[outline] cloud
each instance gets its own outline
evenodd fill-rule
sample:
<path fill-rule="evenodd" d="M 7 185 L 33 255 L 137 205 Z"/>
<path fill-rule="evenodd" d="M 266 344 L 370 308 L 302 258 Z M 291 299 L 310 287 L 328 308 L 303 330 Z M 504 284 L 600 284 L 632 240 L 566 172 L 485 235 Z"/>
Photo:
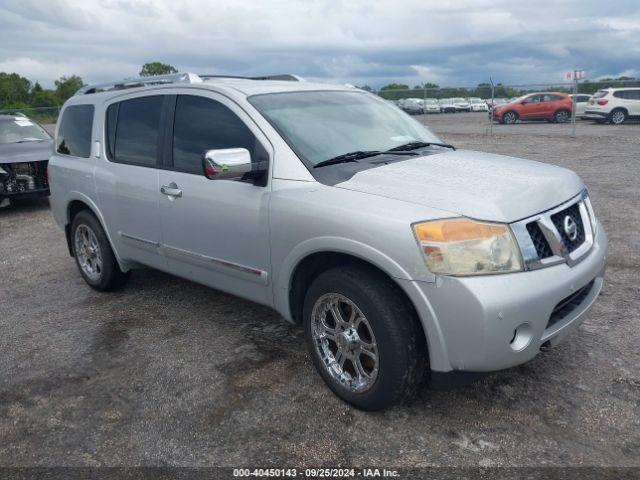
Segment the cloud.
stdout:
<path fill-rule="evenodd" d="M 258 2 L 227 0 L 186 0 L 178 2 L 169 0 L 4 0 L 0 6 L 0 71 L 14 71 L 49 86 L 62 74 L 80 74 L 85 81 L 96 82 L 136 75 L 143 63 L 156 60 L 171 63 L 181 70 L 225 74 L 252 75 L 290 71 L 311 79 L 378 86 L 392 80 L 413 85 L 426 81 L 449 85 L 474 85 L 492 78 L 503 83 L 560 82 L 562 71 L 577 67 L 584 68 L 591 79 L 615 72 L 631 71 L 640 61 L 640 8 L 636 0 L 622 0 L 611 4 L 590 0 L 512 2 L 507 0 L 443 2 L 439 0 L 376 1 L 352 0 L 313 0 L 303 1 L 263 0 Z"/>

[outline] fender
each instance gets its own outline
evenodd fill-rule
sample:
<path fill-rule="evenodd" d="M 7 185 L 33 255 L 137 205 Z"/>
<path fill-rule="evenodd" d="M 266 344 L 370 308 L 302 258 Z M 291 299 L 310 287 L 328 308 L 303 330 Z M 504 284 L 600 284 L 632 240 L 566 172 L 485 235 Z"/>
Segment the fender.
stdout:
<path fill-rule="evenodd" d="M 87 205 L 91 211 L 97 218 L 103 229 L 120 268 L 123 271 L 127 271 L 130 269 L 127 264 L 127 263 L 122 260 L 114 246 L 109 230 L 105 226 L 106 224 L 103 216 L 100 210 L 94 201 L 90 197 L 83 193 L 78 191 L 71 191 L 67 193 L 65 205 L 65 234 L 70 235 L 67 228 L 70 224 L 71 220 L 69 217 L 69 205 L 74 201 L 79 201 Z M 68 240 L 70 245 L 71 240 L 69 236 Z"/>
<path fill-rule="evenodd" d="M 443 335 L 429 301 L 407 271 L 393 259 L 384 253 L 364 243 L 341 237 L 318 237 L 311 239 L 305 240 L 292 249 L 283 262 L 279 271 L 274 273 L 274 307 L 288 322 L 293 322 L 289 301 L 289 288 L 291 279 L 297 267 L 303 259 L 314 253 L 329 252 L 348 254 L 361 259 L 377 267 L 395 280 L 398 285 L 406 294 L 415 307 L 424 330 L 428 345 L 431 367 L 445 371 L 452 369 L 449 364 Z"/>

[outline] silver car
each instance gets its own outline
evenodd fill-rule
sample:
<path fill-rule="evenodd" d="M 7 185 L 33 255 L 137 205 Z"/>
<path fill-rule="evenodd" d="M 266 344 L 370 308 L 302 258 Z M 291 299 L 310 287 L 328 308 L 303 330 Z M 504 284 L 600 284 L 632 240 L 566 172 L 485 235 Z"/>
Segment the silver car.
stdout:
<path fill-rule="evenodd" d="M 288 321 L 303 325 L 313 363 L 332 391 L 347 402 L 367 410 L 383 409 L 407 397 L 428 374 L 433 387 L 445 387 L 526 362 L 576 329 L 602 289 L 607 236 L 595 216 L 584 184 L 574 172 L 552 165 L 454 148 L 385 100 L 358 89 L 296 81 L 230 78 L 180 74 L 85 87 L 65 103 L 56 130 L 56 150 L 49 163 L 52 213 L 66 234 L 69 250 L 86 282 L 96 290 L 112 290 L 123 285 L 135 267 L 152 267 L 272 307 Z"/>

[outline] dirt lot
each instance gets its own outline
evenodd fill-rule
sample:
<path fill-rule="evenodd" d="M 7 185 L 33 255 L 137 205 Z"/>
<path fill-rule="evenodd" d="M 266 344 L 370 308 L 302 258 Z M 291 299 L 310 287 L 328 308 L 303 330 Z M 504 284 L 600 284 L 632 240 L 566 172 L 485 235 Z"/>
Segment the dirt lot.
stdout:
<path fill-rule="evenodd" d="M 53 223 L 47 203 L 20 204 L 0 211 L 0 466 L 105 465 L 266 466 L 363 465 L 409 467 L 440 465 L 640 465 L 640 340 L 638 335 L 640 296 L 640 125 L 578 125 L 578 138 L 568 138 L 568 127 L 544 123 L 494 127 L 494 136 L 487 136 L 484 113 L 428 116 L 427 122 L 446 140 L 460 147 L 512 155 L 562 165 L 576 170 L 589 186 L 596 211 L 610 236 L 609 267 L 603 295 L 584 324 L 561 345 L 521 367 L 498 373 L 470 387 L 451 392 L 434 392 L 424 388 L 414 402 L 383 413 L 363 413 L 347 406 L 332 395 L 312 368 L 299 328 L 287 325 L 271 310 L 155 271 L 136 271 L 124 291 L 108 294 L 96 293 L 85 285 L 67 252 L 63 234 Z"/>

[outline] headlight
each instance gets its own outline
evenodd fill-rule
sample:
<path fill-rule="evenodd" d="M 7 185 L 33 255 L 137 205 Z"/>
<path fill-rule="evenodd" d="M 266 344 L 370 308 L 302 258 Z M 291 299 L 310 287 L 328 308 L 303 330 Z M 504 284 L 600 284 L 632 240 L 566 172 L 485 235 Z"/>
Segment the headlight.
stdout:
<path fill-rule="evenodd" d="M 428 267 L 433 273 L 458 276 L 513 272 L 522 271 L 522 263 L 519 249 L 508 226 L 503 224 L 484 223 L 465 218 L 457 218 L 420 223 L 413 225 L 415 235 L 421 248 Z"/>

